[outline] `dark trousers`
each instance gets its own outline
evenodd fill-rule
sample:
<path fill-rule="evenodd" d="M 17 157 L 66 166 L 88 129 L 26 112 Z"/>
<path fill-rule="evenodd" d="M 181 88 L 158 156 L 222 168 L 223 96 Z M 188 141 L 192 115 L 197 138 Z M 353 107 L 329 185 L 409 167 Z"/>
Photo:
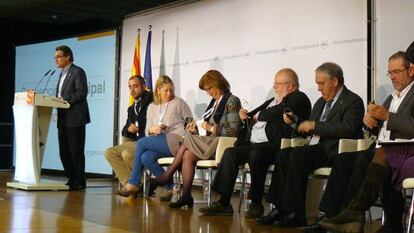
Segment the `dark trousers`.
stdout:
<path fill-rule="evenodd" d="M 80 127 L 62 127 L 58 128 L 58 132 L 59 148 L 60 156 L 64 169 L 66 176 L 73 182 L 77 184 L 82 185 L 85 180 L 85 156 L 84 152 L 85 142 L 85 125 Z"/>
<path fill-rule="evenodd" d="M 251 176 L 251 187 L 249 191 L 249 199 L 256 203 L 261 203 L 264 191 L 264 185 L 268 166 L 272 163 L 273 159 L 276 155 L 275 146 L 270 143 L 265 143 L 253 144 L 250 143 L 226 149 L 220 163 L 212 185 L 213 190 L 221 194 L 221 198 L 227 198 L 229 202 L 230 200 L 238 174 L 239 166 L 248 163 L 249 165 Z"/>
<path fill-rule="evenodd" d="M 367 150 L 356 152 L 344 153 L 336 157 L 335 158 L 332 164 L 332 170 L 320 203 L 319 209 L 328 217 L 332 217 L 338 214 L 342 209 L 348 205 L 351 200 L 355 197 L 364 178 L 368 167 L 374 155 L 374 147 Z"/>
<path fill-rule="evenodd" d="M 305 212 L 305 205 L 306 191 L 309 173 L 314 170 L 329 165 L 328 155 L 326 153 L 323 145 L 318 144 L 316 145 L 291 148 L 286 148 L 279 151 L 276 158 L 275 169 L 272 175 L 272 178 L 267 198 L 267 201 L 274 204 L 279 210 L 299 212 Z"/>

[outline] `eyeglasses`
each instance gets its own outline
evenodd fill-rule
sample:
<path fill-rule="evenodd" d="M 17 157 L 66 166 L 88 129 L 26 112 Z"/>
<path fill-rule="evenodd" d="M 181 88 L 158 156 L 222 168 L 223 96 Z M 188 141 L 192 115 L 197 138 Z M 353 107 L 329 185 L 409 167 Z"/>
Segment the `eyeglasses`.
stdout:
<path fill-rule="evenodd" d="M 274 86 L 279 86 L 291 83 L 289 82 L 274 82 Z"/>
<path fill-rule="evenodd" d="M 387 76 L 390 77 L 394 75 L 397 76 L 402 72 L 408 69 L 409 68 L 406 68 L 402 70 L 397 70 L 389 71 L 387 72 Z"/>
<path fill-rule="evenodd" d="M 54 56 L 54 58 L 55 60 L 61 58 L 65 56 L 63 55 L 56 55 L 58 56 Z"/>

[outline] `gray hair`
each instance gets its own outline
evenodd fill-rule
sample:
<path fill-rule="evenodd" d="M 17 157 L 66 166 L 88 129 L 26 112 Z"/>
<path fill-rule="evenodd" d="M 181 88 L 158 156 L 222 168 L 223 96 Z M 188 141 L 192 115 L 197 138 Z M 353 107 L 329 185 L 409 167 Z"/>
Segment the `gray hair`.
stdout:
<path fill-rule="evenodd" d="M 316 68 L 315 72 L 322 72 L 327 74 L 332 78 L 336 77 L 338 81 L 341 86 L 344 85 L 344 80 L 342 68 L 337 64 L 332 62 L 327 62 L 320 65 L 320 66 Z"/>

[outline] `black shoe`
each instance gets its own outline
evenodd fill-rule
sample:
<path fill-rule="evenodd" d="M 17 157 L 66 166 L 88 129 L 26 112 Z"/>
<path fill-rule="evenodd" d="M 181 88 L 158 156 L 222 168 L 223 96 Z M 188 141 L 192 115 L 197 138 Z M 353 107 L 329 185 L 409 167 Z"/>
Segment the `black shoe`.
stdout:
<path fill-rule="evenodd" d="M 199 211 L 201 213 L 205 215 L 211 215 L 228 216 L 232 216 L 234 211 L 231 205 L 225 206 L 221 205 L 221 203 L 217 201 L 217 202 L 212 203 L 212 205 L 207 207 L 200 208 Z"/>
<path fill-rule="evenodd" d="M 248 218 L 257 218 L 262 216 L 264 212 L 264 208 L 262 204 L 260 203 L 252 203 L 249 207 L 248 211 L 245 213 L 245 217 Z"/>
<path fill-rule="evenodd" d="M 155 195 L 155 190 L 159 187 L 154 185 L 150 183 L 149 184 L 148 197 L 151 197 Z M 137 195 L 137 197 L 141 197 L 140 198 L 144 197 L 144 193 L 143 192 L 144 190 L 142 182 L 140 186 L 140 191 Z"/>
<path fill-rule="evenodd" d="M 302 227 L 307 226 L 307 222 L 305 214 L 302 213 L 292 212 L 291 213 L 287 215 L 278 221 L 276 221 L 273 225 L 277 226 L 278 227 Z"/>
<path fill-rule="evenodd" d="M 328 232 L 319 225 L 319 221 L 313 224 L 302 228 L 303 231 L 301 232 L 306 233 L 324 233 Z"/>
<path fill-rule="evenodd" d="M 66 183 L 65 185 L 70 187 L 71 186 L 73 185 L 74 181 L 73 179 L 69 179 Z"/>
<path fill-rule="evenodd" d="M 274 208 L 268 215 L 258 218 L 257 221 L 259 224 L 266 225 L 271 225 L 276 221 L 282 219 L 284 216 L 284 212 L 277 210 L 279 209 Z"/>
<path fill-rule="evenodd" d="M 169 180 L 165 182 L 163 181 L 158 180 L 160 179 L 154 178 L 151 177 L 149 181 L 150 185 L 153 186 L 157 187 L 164 186 L 164 185 L 173 183 L 173 179 L 172 178 Z"/>
<path fill-rule="evenodd" d="M 180 208 L 187 205 L 190 208 L 192 208 L 194 203 L 194 201 L 192 197 L 190 196 L 189 198 L 185 198 L 181 197 L 180 199 L 175 202 L 169 204 L 169 207 L 174 208 Z"/>
<path fill-rule="evenodd" d="M 86 188 L 86 181 L 85 179 L 82 179 L 74 181 L 70 187 L 69 186 L 69 190 L 74 191 L 85 190 Z"/>

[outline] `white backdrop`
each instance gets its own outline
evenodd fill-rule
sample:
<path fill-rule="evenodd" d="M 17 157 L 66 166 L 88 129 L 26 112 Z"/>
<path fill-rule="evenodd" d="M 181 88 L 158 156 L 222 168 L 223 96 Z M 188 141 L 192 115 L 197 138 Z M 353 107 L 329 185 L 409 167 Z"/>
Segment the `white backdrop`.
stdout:
<path fill-rule="evenodd" d="M 153 83 L 159 73 L 159 68 L 162 30 L 165 31 L 166 72 L 176 83 L 176 95 L 183 97 L 194 111 L 195 117 L 200 117 L 209 100 L 208 96 L 198 89 L 198 81 L 207 70 L 214 69 L 221 71 L 230 82 L 233 93 L 248 102 L 251 107 L 258 105 L 271 95 L 274 73 L 282 67 L 291 67 L 298 73 L 302 90 L 307 93 L 313 103 L 320 95 L 314 82 L 314 71 L 317 66 L 327 61 L 336 62 L 344 69 L 345 85 L 366 100 L 367 79 L 366 74 L 367 47 L 366 30 L 366 1 L 356 0 L 340 0 L 336 1 L 326 0 L 304 1 L 260 0 L 253 1 L 223 0 L 211 0 L 197 2 L 148 14 L 129 16 L 123 24 L 121 55 L 120 106 L 120 130 L 125 121 L 128 98 L 127 81 L 130 75 L 137 27 L 141 29 L 141 58 L 143 70 L 148 25 L 152 25 L 152 47 Z"/>
<path fill-rule="evenodd" d="M 393 54 L 399 50 L 405 51 L 414 39 L 414 32 L 413 27 L 414 19 L 413 15 L 414 1 L 410 0 L 395 0 L 391 1 L 385 0 L 376 0 L 377 31 L 376 35 L 377 41 L 377 48 L 376 52 L 377 66 L 375 70 L 377 76 L 376 85 L 376 101 L 381 104 L 393 90 L 392 84 L 386 74 L 387 70 L 388 58 Z"/>

